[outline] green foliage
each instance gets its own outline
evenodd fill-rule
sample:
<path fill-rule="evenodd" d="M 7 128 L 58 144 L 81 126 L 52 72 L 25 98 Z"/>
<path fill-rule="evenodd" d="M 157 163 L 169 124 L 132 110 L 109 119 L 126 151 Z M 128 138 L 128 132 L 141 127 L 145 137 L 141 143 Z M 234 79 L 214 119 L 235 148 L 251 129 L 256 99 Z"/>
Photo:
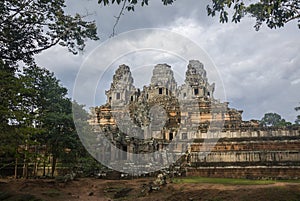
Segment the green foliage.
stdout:
<path fill-rule="evenodd" d="M 67 93 L 67 89 L 61 86 L 59 82 L 55 77 L 53 73 L 50 72 L 46 69 L 32 66 L 25 69 L 20 79 L 21 79 L 24 84 L 26 91 L 24 95 L 26 101 L 22 103 L 28 110 L 32 116 L 31 121 L 31 125 L 38 129 L 42 129 L 43 131 L 37 139 L 39 143 L 47 146 L 47 152 L 53 156 L 54 161 L 59 158 L 65 158 L 72 155 L 71 151 L 66 153 L 66 150 L 75 150 L 79 141 L 76 133 L 72 115 L 72 102 L 66 97 Z M 53 162 L 53 169 L 55 169 L 55 165 Z"/>
<path fill-rule="evenodd" d="M 87 123 L 88 113 L 84 110 L 84 106 L 70 100 L 67 96 L 67 89 L 62 86 L 53 73 L 46 69 L 33 66 L 24 69 L 22 74 L 16 75 L 13 68 L 8 68 L 1 62 L 0 75 L 0 97 L 2 103 L 0 107 L 1 120 L 0 125 L 0 161 L 4 163 L 10 163 L 14 161 L 16 157 L 22 159 L 23 164 L 36 163 L 48 163 L 48 156 L 53 156 L 52 170 L 55 171 L 55 162 L 59 160 L 64 167 L 68 166 L 71 169 L 77 166 L 83 158 L 91 158 L 83 146 L 76 132 L 74 121 L 82 128 L 90 134 L 92 133 Z M 44 146 L 44 153 L 32 152 L 32 148 Z M 75 108 L 76 119 L 73 118 L 72 107 Z M 89 163 L 84 165 L 90 166 Z"/>
<path fill-rule="evenodd" d="M 86 147 L 81 146 L 83 150 L 82 152 L 83 154 L 79 156 L 82 157 L 90 157 L 89 153 L 92 154 L 96 158 L 97 152 L 98 151 L 94 148 L 99 145 L 97 144 L 100 143 L 96 140 L 97 136 L 95 136 L 94 128 L 90 125 L 89 125 L 87 120 L 90 118 L 90 114 L 84 109 L 84 105 L 80 105 L 75 101 L 74 100 L 72 109 L 73 113 L 73 118 L 74 122 L 76 125 L 76 131 L 78 132 L 80 139 L 82 143 Z"/>
<path fill-rule="evenodd" d="M 206 6 L 208 15 L 213 17 L 219 14 L 219 19 L 222 24 L 230 20 L 236 23 L 240 22 L 242 18 L 248 15 L 256 19 L 255 29 L 258 30 L 264 22 L 269 28 L 279 28 L 283 26 L 290 21 L 297 20 L 298 22 L 298 26 L 300 29 L 300 2 L 297 0 L 262 0 L 256 1 L 226 0 L 212 0 L 210 4 Z M 126 7 L 128 11 L 134 11 L 134 6 L 140 3 L 141 6 L 148 5 L 149 0 L 127 0 L 128 4 Z M 120 4 L 121 2 L 126 3 L 126 0 L 98 0 L 98 4 L 103 4 L 104 6 L 115 3 Z M 176 0 L 162 0 L 163 5 L 168 5 L 172 4 Z M 230 18 L 229 15 L 233 15 Z"/>
<path fill-rule="evenodd" d="M 117 4 L 124 3 L 122 4 L 126 3 L 125 4 L 127 3 L 126 9 L 129 11 L 134 11 L 135 6 L 138 4 L 142 5 L 140 6 L 145 6 L 146 4 L 146 7 L 149 3 L 149 0 L 139 0 L 141 1 L 135 0 L 98 0 L 99 5 L 100 4 L 103 4 L 105 6 L 109 5 L 110 3 L 112 4 L 116 3 Z M 175 0 L 162 0 L 163 5 L 168 5 L 173 4 Z"/>
<path fill-rule="evenodd" d="M 283 127 L 293 125 L 289 122 L 286 122 L 286 120 L 282 118 L 279 114 L 275 113 L 266 113 L 262 119 L 261 118 L 260 124 L 261 126 L 266 127 Z"/>
<path fill-rule="evenodd" d="M 297 118 L 295 122 L 296 124 L 300 124 L 300 115 L 297 115 Z M 295 108 L 296 111 L 300 111 L 300 106 L 296 107 Z"/>
<path fill-rule="evenodd" d="M 77 166 L 77 170 L 80 172 L 82 172 L 82 176 L 86 177 L 89 176 L 95 176 L 94 174 L 98 172 L 100 172 L 100 170 L 104 169 L 104 168 L 101 163 L 100 163 L 93 158 L 89 155 L 88 154 L 78 159 Z"/>
<path fill-rule="evenodd" d="M 67 47 L 69 51 L 75 54 L 84 48 L 86 39 L 97 40 L 96 27 L 95 22 L 88 22 L 83 20 L 83 16 L 77 15 L 73 16 L 65 14 L 64 10 L 65 4 L 65 0 L 55 0 L 51 1 L 39 0 L 5 0 L 0 2 L 0 42 L 1 46 L 0 51 L 0 59 L 9 65 L 22 61 L 29 64 L 33 63 L 33 56 L 38 53 L 51 47 L 57 44 Z"/>
<path fill-rule="evenodd" d="M 281 1 L 273 0 L 262 0 L 254 2 L 249 1 L 229 0 L 212 0 L 211 4 L 207 6 L 208 15 L 214 16 L 219 12 L 220 23 L 228 22 L 228 13 L 233 9 L 233 13 L 231 21 L 236 23 L 240 21 L 244 16 L 248 15 L 256 19 L 255 29 L 258 30 L 264 22 L 269 28 L 279 28 L 283 26 L 290 21 L 294 20 L 298 20 L 298 26 L 300 29 L 300 2 L 296 0 L 279 0 Z"/>
<path fill-rule="evenodd" d="M 13 157 L 16 151 L 16 147 L 23 139 L 18 134 L 22 126 L 18 123 L 24 118 L 24 113 L 21 107 L 21 102 L 22 98 L 20 94 L 20 89 L 22 89 L 22 84 L 16 75 L 13 69 L 7 67 L 4 63 L 0 61 L 0 103 L 1 101 L 0 108 L 0 156 L 8 158 Z"/>
<path fill-rule="evenodd" d="M 72 114 L 72 104 L 69 98 L 66 97 L 67 93 L 67 89 L 61 86 L 55 75 L 46 69 L 35 66 L 34 55 L 39 53 L 57 44 L 65 47 L 74 54 L 84 49 L 86 39 L 98 40 L 95 22 L 84 21 L 84 16 L 77 14 L 73 16 L 69 15 L 64 12 L 65 0 L 55 0 L 51 1 L 39 0 L 5 0 L 0 2 L 0 109 L 0 162 L 10 162 L 17 158 L 22 158 L 25 165 L 31 162 L 39 162 L 38 158 L 46 163 L 47 158 L 49 155 L 53 156 L 52 170 L 54 171 L 56 159 L 60 159 L 63 163 L 72 161 L 85 153 L 76 132 Z M 31 147 L 46 146 L 46 153 L 42 155 L 37 152 L 32 153 Z M 22 62 L 27 66 L 21 74 L 17 70 Z M 78 104 L 78 108 L 84 108 Z"/>

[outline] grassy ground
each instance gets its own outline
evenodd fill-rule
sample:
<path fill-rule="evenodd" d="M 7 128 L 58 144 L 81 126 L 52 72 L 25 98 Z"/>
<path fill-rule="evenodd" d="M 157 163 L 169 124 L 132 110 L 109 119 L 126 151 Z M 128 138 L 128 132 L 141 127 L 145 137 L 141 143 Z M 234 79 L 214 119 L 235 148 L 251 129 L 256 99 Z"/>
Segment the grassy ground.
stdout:
<path fill-rule="evenodd" d="M 173 182 L 176 183 L 180 184 L 181 183 L 207 183 L 214 184 L 233 185 L 259 185 L 274 184 L 275 182 L 276 181 L 268 180 L 258 180 L 242 179 L 224 178 L 212 178 L 198 177 L 194 176 L 196 177 L 191 177 L 179 178 L 173 179 Z M 286 182 L 290 182 L 292 181 L 288 181 Z M 299 180 L 298 182 L 300 182 Z"/>
<path fill-rule="evenodd" d="M 278 182 L 282 182 L 293 183 L 300 183 L 300 180 L 278 180 Z"/>
<path fill-rule="evenodd" d="M 20 179 L 16 180 L 12 179 L 0 179 L 0 200 L 7 201 L 77 201 L 81 200 L 88 201 L 125 201 L 166 201 L 235 201 L 264 201 L 268 200 L 277 201 L 300 201 L 300 181 L 290 181 L 256 180 L 238 179 L 216 178 L 190 177 L 181 177 L 174 179 L 172 183 L 168 183 L 157 190 L 150 190 L 149 186 L 157 178 L 145 178 L 126 180 L 109 180 L 90 178 L 81 178 L 65 183 L 58 182 L 52 179 L 35 179 L 29 180 Z"/>

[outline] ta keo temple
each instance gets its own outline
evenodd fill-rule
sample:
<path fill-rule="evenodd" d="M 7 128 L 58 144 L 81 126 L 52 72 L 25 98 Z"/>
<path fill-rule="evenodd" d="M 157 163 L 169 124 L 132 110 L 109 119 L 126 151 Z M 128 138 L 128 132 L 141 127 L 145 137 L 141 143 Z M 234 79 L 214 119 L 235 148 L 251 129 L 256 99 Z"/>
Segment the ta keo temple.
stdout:
<path fill-rule="evenodd" d="M 97 151 L 102 154 L 95 156 L 101 161 L 107 158 L 117 163 L 121 161 L 127 164 L 133 164 L 139 154 L 152 155 L 145 162 L 148 167 L 164 165 L 176 168 L 187 175 L 195 175 L 209 177 L 260 178 L 296 179 L 300 177 L 300 134 L 299 127 L 287 128 L 266 128 L 259 126 L 259 122 L 255 120 L 247 121 L 242 120 L 242 111 L 229 107 L 229 102 L 222 102 L 214 98 L 215 84 L 210 84 L 203 64 L 197 60 L 192 60 L 187 64 L 184 83 L 180 86 L 176 84 L 171 66 L 164 64 L 154 66 L 150 84 L 140 89 L 135 87 L 133 78 L 129 67 L 123 64 L 115 72 L 110 88 L 105 92 L 107 99 L 105 104 L 92 108 L 92 114 L 89 123 L 93 128 L 96 135 L 104 134 L 110 143 L 103 143 L 100 137 L 98 141 Z M 173 154 L 154 154 L 161 151 Z M 126 172 L 130 165 L 123 167 Z M 117 149 L 122 151 L 112 151 Z"/>

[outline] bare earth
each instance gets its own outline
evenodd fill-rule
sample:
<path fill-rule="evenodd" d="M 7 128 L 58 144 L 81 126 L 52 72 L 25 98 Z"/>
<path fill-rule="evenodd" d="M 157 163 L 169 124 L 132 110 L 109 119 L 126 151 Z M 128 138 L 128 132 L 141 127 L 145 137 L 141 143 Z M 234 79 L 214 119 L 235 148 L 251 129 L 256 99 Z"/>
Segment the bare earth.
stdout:
<path fill-rule="evenodd" d="M 210 184 L 179 184 L 169 183 L 158 190 L 149 191 L 149 183 L 155 178 L 144 178 L 128 180 L 107 180 L 88 178 L 84 178 L 64 183 L 60 183 L 54 180 L 26 180 L 0 179 L 0 200 L 11 201 L 19 201 L 26 200 L 35 201 L 39 200 L 52 201 L 92 201 L 125 200 L 134 200 L 153 201 L 158 200 L 191 201 L 202 200 L 219 201 L 240 200 L 245 201 L 249 200 L 262 201 L 268 200 L 275 201 L 279 200 L 296 201 L 300 201 L 300 183 L 290 183 L 276 182 L 275 184 L 263 185 L 232 185 Z"/>

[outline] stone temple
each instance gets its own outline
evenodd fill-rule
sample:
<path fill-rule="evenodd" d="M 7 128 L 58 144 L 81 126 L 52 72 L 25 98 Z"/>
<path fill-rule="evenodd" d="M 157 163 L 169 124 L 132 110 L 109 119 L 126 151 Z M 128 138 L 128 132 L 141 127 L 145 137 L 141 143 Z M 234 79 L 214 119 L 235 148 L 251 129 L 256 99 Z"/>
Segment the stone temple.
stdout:
<path fill-rule="evenodd" d="M 228 102 L 221 102 L 214 98 L 215 84 L 209 83 L 204 66 L 200 61 L 190 60 L 187 66 L 184 83 L 179 87 L 176 82 L 170 65 L 164 64 L 159 64 L 154 67 L 150 84 L 142 89 L 136 88 L 129 67 L 123 64 L 116 70 L 109 90 L 105 91 L 107 98 L 105 105 L 92 108 L 92 115 L 89 124 L 93 126 L 95 132 L 104 132 L 107 139 L 115 146 L 124 152 L 110 152 L 111 146 L 104 146 L 100 143 L 97 149 L 103 153 L 107 153 L 107 157 L 113 160 L 134 160 L 132 153 L 136 154 L 143 153 L 153 153 L 164 149 L 173 153 L 174 164 L 188 175 L 194 175 L 218 177 L 267 178 L 293 178 L 300 177 L 300 135 L 299 128 L 277 128 L 269 129 L 259 127 L 258 121 L 243 121 L 241 116 L 243 111 L 229 108 Z M 150 165 L 163 164 L 172 159 L 156 155 Z"/>

